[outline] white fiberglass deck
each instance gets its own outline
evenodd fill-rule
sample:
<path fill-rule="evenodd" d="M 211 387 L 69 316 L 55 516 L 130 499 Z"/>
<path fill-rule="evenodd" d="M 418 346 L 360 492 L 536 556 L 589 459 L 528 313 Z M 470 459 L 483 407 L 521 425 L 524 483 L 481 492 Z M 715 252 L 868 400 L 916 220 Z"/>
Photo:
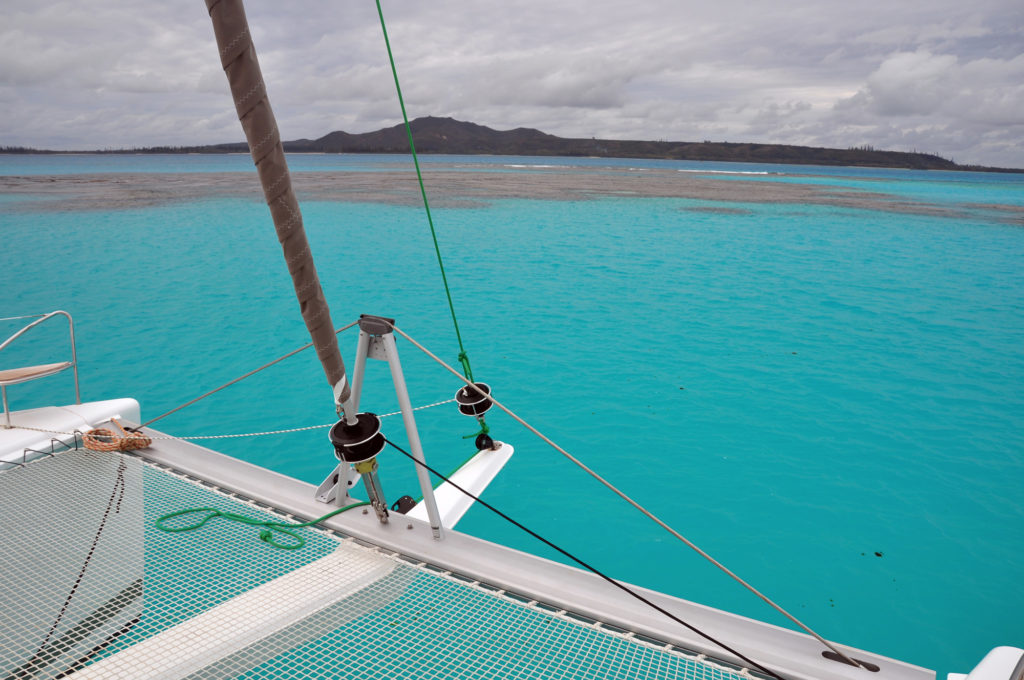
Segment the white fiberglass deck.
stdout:
<path fill-rule="evenodd" d="M 131 455 L 80 450 L 61 453 L 0 471 L 0 552 L 4 557 L 4 579 L 0 580 L 0 678 L 54 678 L 73 669 L 72 678 L 154 677 L 167 678 L 291 677 L 300 678 L 749 678 L 660 642 L 648 641 L 561 612 L 324 531 L 303 528 L 307 543 L 301 550 L 278 550 L 258 540 L 258 529 L 218 519 L 195 531 L 168 534 L 153 527 L 156 517 L 184 508 L 209 507 L 281 522 L 282 516 Z"/>

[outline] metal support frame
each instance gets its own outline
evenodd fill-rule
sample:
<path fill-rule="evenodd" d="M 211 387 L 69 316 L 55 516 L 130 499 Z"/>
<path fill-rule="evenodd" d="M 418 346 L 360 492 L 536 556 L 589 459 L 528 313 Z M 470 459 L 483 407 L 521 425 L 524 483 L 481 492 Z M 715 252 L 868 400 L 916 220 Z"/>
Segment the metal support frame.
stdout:
<path fill-rule="evenodd" d="M 340 462 L 332 472 L 317 489 L 315 495 L 317 500 L 323 503 L 334 504 L 340 507 L 348 504 L 351 500 L 348 491 L 360 480 L 361 475 L 353 470 L 348 462 Z"/>
<path fill-rule="evenodd" d="M 422 446 L 416 425 L 412 406 L 401 366 L 397 347 L 391 327 L 394 321 L 363 315 L 360 320 L 360 330 L 351 383 L 352 395 L 350 399 L 354 411 L 358 411 L 366 365 L 367 357 L 388 361 L 411 452 L 416 461 L 425 463 Z M 434 539 L 443 539 L 443 529 L 429 474 L 422 465 L 416 465 L 416 472 Z"/>

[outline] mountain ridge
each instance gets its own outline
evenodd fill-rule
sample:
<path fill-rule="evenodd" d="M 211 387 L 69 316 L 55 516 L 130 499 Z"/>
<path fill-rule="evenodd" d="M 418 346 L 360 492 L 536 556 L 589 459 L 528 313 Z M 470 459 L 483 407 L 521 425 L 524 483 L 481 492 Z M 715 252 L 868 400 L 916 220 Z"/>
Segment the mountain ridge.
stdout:
<path fill-rule="evenodd" d="M 913 169 L 1017 172 L 1021 170 L 958 164 L 935 154 L 879 150 L 868 146 L 845 149 L 757 143 L 617 140 L 558 137 L 536 129 L 523 127 L 501 131 L 486 126 L 447 117 L 428 116 L 415 119 L 410 124 L 418 153 L 429 154 L 597 157 L 817 165 L 865 166 Z M 301 139 L 283 142 L 284 151 L 294 153 L 409 153 L 409 145 L 404 124 L 365 133 L 331 132 L 317 139 Z M 165 146 L 97 153 L 224 153 L 249 151 L 245 142 L 212 145 L 173 147 Z M 36 150 L 6 147 L 0 150 L 7 153 L 30 153 Z"/>
<path fill-rule="evenodd" d="M 536 129 L 523 127 L 501 131 L 477 124 L 454 119 L 427 116 L 410 121 L 417 152 L 425 154 L 595 157 L 831 165 L 842 165 L 954 170 L 960 167 L 951 161 L 932 154 L 854 149 L 846 150 L 771 144 L 712 142 L 669 142 L 634 140 L 615 140 L 558 137 Z M 372 132 L 355 134 L 337 130 L 314 140 L 304 139 L 284 142 L 285 152 L 352 153 L 409 153 L 409 145 L 404 123 Z M 245 143 L 230 145 L 231 150 L 247 151 Z"/>

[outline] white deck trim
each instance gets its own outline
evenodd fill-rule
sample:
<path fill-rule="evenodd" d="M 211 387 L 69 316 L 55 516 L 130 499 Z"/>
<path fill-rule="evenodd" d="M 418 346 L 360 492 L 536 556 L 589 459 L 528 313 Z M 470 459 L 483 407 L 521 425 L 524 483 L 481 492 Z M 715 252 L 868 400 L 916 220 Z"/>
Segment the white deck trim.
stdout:
<path fill-rule="evenodd" d="M 324 526 L 378 546 L 595 619 L 739 665 L 743 662 L 587 572 L 453 531 L 447 531 L 443 540 L 433 540 L 429 524 L 407 517 L 382 526 L 373 513 L 348 512 L 324 522 Z M 934 680 L 936 672 L 865 651 L 843 647 L 859 659 L 878 665 L 881 671 L 874 673 L 822 658 L 822 645 L 807 635 L 635 586 L 647 598 L 791 680 Z M 315 486 L 186 442 L 163 440 L 137 454 L 307 520 L 323 515 L 331 507 L 314 500 Z M 325 468 L 334 463 L 324 454 Z M 151 436 L 162 436 L 160 432 L 146 429 Z"/>

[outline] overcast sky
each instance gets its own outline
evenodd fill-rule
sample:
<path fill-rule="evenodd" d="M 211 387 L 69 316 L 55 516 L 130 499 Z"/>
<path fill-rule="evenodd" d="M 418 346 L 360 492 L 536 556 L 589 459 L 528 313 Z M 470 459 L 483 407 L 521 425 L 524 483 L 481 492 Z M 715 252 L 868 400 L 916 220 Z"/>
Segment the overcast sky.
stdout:
<path fill-rule="evenodd" d="M 959 162 L 1024 168 L 1024 2 L 1017 0 L 823 0 L 693 2 L 689 0 L 384 0 L 384 9 L 410 116 L 448 116 L 501 129 L 531 127 L 562 136 L 685 141 L 742 141 L 840 147 L 859 146 L 936 153 Z M 242 140 L 203 0 L 73 0 L 0 0 L 0 144 L 62 149 L 201 144 Z M 401 122 L 373 0 L 247 0 L 247 11 L 272 102 L 284 139 L 315 138 L 337 129 L 362 133 Z"/>

